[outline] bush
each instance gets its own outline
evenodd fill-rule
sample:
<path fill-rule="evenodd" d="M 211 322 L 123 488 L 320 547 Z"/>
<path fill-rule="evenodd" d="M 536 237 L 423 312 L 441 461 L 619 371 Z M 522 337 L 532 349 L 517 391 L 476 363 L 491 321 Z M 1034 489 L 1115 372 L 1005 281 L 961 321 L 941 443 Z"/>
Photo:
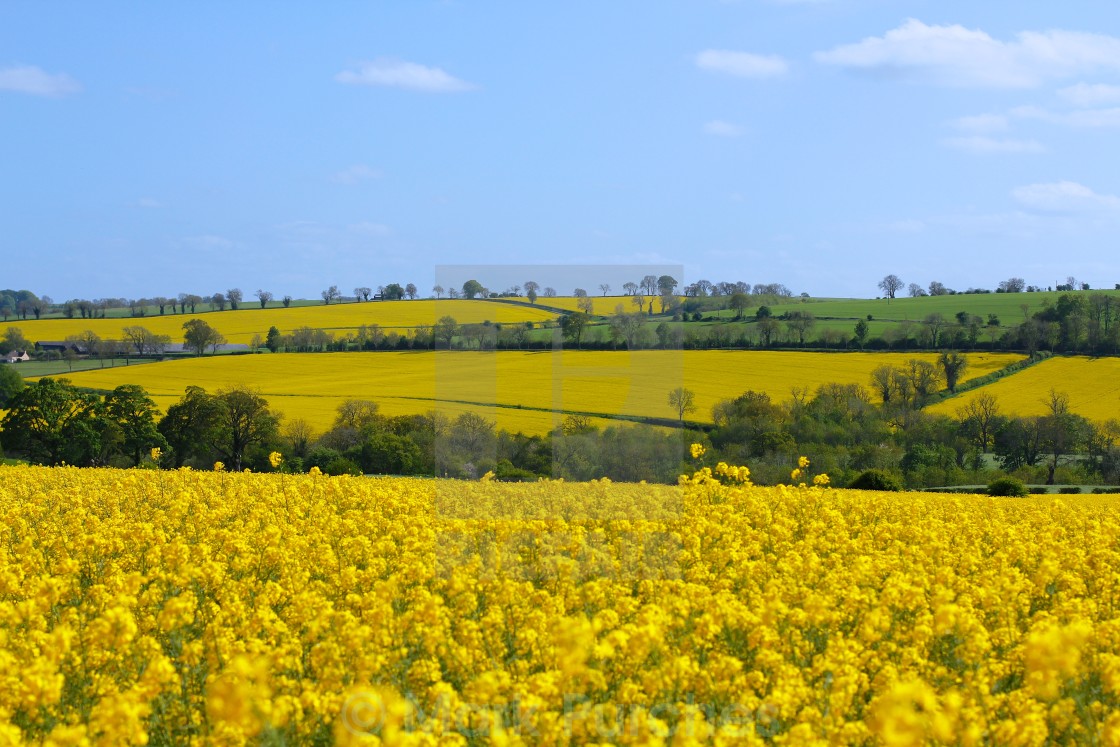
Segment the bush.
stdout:
<path fill-rule="evenodd" d="M 1080 494 L 1082 491 L 1081 487 L 1077 486 L 1068 486 L 1059 488 L 1058 492 L 1061 494 Z"/>
<path fill-rule="evenodd" d="M 331 460 L 322 471 L 329 475 L 334 476 L 345 475 L 360 476 L 363 474 L 359 466 L 349 459 L 340 456 Z"/>
<path fill-rule="evenodd" d="M 1004 477 L 996 480 L 989 484 L 988 489 L 988 493 L 992 496 L 1015 497 L 1026 497 L 1030 492 L 1025 484 L 1021 481 L 1015 478 L 1009 477 Z"/>
<path fill-rule="evenodd" d="M 882 469 L 868 469 L 858 476 L 846 487 L 850 489 L 884 491 L 892 491 L 897 492 L 902 490 L 902 484 L 895 476 Z"/>

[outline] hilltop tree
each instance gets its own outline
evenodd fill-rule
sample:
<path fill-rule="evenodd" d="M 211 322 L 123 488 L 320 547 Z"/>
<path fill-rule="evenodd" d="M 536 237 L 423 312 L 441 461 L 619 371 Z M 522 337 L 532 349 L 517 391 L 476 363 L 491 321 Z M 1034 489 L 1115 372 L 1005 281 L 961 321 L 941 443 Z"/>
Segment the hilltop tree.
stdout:
<path fill-rule="evenodd" d="M 271 292 L 264 290 L 258 289 L 255 294 L 258 299 L 260 304 L 260 308 L 264 309 L 274 296 Z"/>
<path fill-rule="evenodd" d="M 284 295 L 281 301 L 284 308 L 289 308 L 291 303 L 293 299 L 291 295 Z"/>
<path fill-rule="evenodd" d="M 215 352 L 218 345 L 223 344 L 226 340 L 218 331 L 202 319 L 194 318 L 185 322 L 182 326 L 184 330 L 184 341 L 187 347 L 195 351 L 197 356 L 202 356 L 207 348 L 211 348 L 211 352 Z"/>
<path fill-rule="evenodd" d="M 435 294 L 437 299 L 441 297 L 444 290 L 443 285 L 436 284 L 432 289 L 433 293 Z"/>
<path fill-rule="evenodd" d="M 211 309 L 216 309 L 220 311 L 224 311 L 226 307 L 227 301 L 226 297 L 223 293 L 219 292 L 213 294 L 210 298 L 210 302 Z M 138 302 L 142 308 L 144 304 Z"/>
<path fill-rule="evenodd" d="M 886 276 L 878 283 L 878 287 L 882 290 L 888 301 L 895 298 L 898 291 L 904 287 L 904 282 L 897 275 L 891 274 Z"/>
<path fill-rule="evenodd" d="M 484 286 L 476 280 L 472 279 L 465 282 L 462 287 L 463 296 L 468 299 L 473 299 L 484 293 Z"/>
<path fill-rule="evenodd" d="M 332 285 L 327 289 L 322 291 L 320 295 L 326 306 L 333 302 L 341 302 L 341 294 L 337 285 Z"/>
<path fill-rule="evenodd" d="M 232 310 L 237 310 L 243 298 L 242 290 L 238 288 L 233 288 L 228 290 L 227 291 L 226 296 Z"/>
<path fill-rule="evenodd" d="M 599 285 L 599 288 L 603 296 L 607 296 L 611 290 L 611 285 L 604 283 Z"/>
<path fill-rule="evenodd" d="M 557 296 L 557 292 L 554 288 L 550 287 L 545 287 L 543 292 L 543 296 L 547 298 L 552 298 Z"/>
<path fill-rule="evenodd" d="M 535 303 L 538 296 L 538 292 L 541 288 L 537 282 L 531 280 L 525 282 L 523 286 L 526 296 L 530 301 L 531 303 Z"/>
<path fill-rule="evenodd" d="M 659 295 L 665 296 L 672 295 L 679 282 L 671 276 L 667 275 L 661 275 L 657 280 L 657 288 L 659 292 Z"/>
<path fill-rule="evenodd" d="M 405 286 L 404 291 L 410 300 L 415 300 L 418 294 L 417 286 L 413 283 L 409 283 Z"/>
<path fill-rule="evenodd" d="M 399 283 L 390 283 L 383 288 L 382 293 L 382 299 L 388 301 L 393 301 L 402 300 L 405 294 L 404 288 Z"/>
<path fill-rule="evenodd" d="M 373 289 L 369 287 L 360 286 L 362 287 L 354 287 L 354 293 L 356 302 L 364 301 L 368 301 Z"/>
<path fill-rule="evenodd" d="M 640 288 L 648 295 L 654 295 L 657 287 L 657 276 L 651 274 L 643 276 L 643 277 L 639 284 Z"/>
<path fill-rule="evenodd" d="M 634 295 L 637 291 L 639 287 L 637 283 L 632 282 L 628 282 L 623 284 L 623 288 L 626 295 Z"/>

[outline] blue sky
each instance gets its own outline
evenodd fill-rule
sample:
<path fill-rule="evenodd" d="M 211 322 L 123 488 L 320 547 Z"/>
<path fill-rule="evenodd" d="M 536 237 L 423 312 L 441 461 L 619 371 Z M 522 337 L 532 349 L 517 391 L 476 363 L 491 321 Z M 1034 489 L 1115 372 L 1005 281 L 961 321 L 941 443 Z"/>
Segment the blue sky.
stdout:
<path fill-rule="evenodd" d="M 682 280 L 778 282 L 816 296 L 875 296 L 880 277 L 893 272 L 909 283 L 991 287 L 1011 275 L 1045 287 L 1071 276 L 1100 288 L 1120 282 L 1115 243 L 1120 221 L 1120 176 L 1115 157 L 1120 124 L 1120 5 L 1097 0 L 1048 3 L 893 0 L 606 0 L 536 3 L 399 0 L 355 3 L 4 3 L 0 13 L 0 287 L 27 288 L 54 298 L 207 294 L 232 287 L 315 298 L 322 288 L 414 282 L 426 292 L 443 265 L 559 264 L 684 267 Z M 586 288 L 634 279 L 589 267 Z"/>

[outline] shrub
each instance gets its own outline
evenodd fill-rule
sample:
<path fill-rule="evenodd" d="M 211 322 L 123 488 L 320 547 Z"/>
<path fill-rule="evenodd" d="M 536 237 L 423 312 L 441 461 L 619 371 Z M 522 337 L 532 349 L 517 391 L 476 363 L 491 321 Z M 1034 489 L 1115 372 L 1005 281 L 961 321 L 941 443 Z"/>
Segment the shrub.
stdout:
<path fill-rule="evenodd" d="M 323 470 L 327 474 L 332 476 L 345 475 L 360 476 L 363 474 L 360 467 L 352 461 L 344 457 L 340 456 L 331 460 Z"/>
<path fill-rule="evenodd" d="M 1058 492 L 1061 494 L 1079 494 L 1083 491 L 1080 486 L 1068 486 L 1059 488 Z"/>
<path fill-rule="evenodd" d="M 885 491 L 892 491 L 897 492 L 902 490 L 902 484 L 895 476 L 882 469 L 869 469 L 860 474 L 847 487 L 851 489 Z"/>
<path fill-rule="evenodd" d="M 1015 478 L 1009 477 L 1004 477 L 996 480 L 989 484 L 988 489 L 989 495 L 993 496 L 1016 497 L 1022 497 L 1026 496 L 1031 492 L 1023 482 Z"/>

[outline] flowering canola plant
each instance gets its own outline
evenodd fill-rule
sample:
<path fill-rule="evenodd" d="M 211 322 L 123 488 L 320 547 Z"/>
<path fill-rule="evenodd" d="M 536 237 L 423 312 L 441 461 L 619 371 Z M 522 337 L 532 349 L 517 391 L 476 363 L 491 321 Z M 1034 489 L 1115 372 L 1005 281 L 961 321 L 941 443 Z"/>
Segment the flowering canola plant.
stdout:
<path fill-rule="evenodd" d="M 746 467 L 702 467 L 675 486 L 547 481 L 529 484 L 175 471 L 154 482 L 147 470 L 5 467 L 0 470 L 0 744 L 525 744 L 730 745 L 753 744 L 1120 744 L 1120 498 L 1113 496 L 997 498 L 849 491 L 811 486 L 754 487 Z"/>

